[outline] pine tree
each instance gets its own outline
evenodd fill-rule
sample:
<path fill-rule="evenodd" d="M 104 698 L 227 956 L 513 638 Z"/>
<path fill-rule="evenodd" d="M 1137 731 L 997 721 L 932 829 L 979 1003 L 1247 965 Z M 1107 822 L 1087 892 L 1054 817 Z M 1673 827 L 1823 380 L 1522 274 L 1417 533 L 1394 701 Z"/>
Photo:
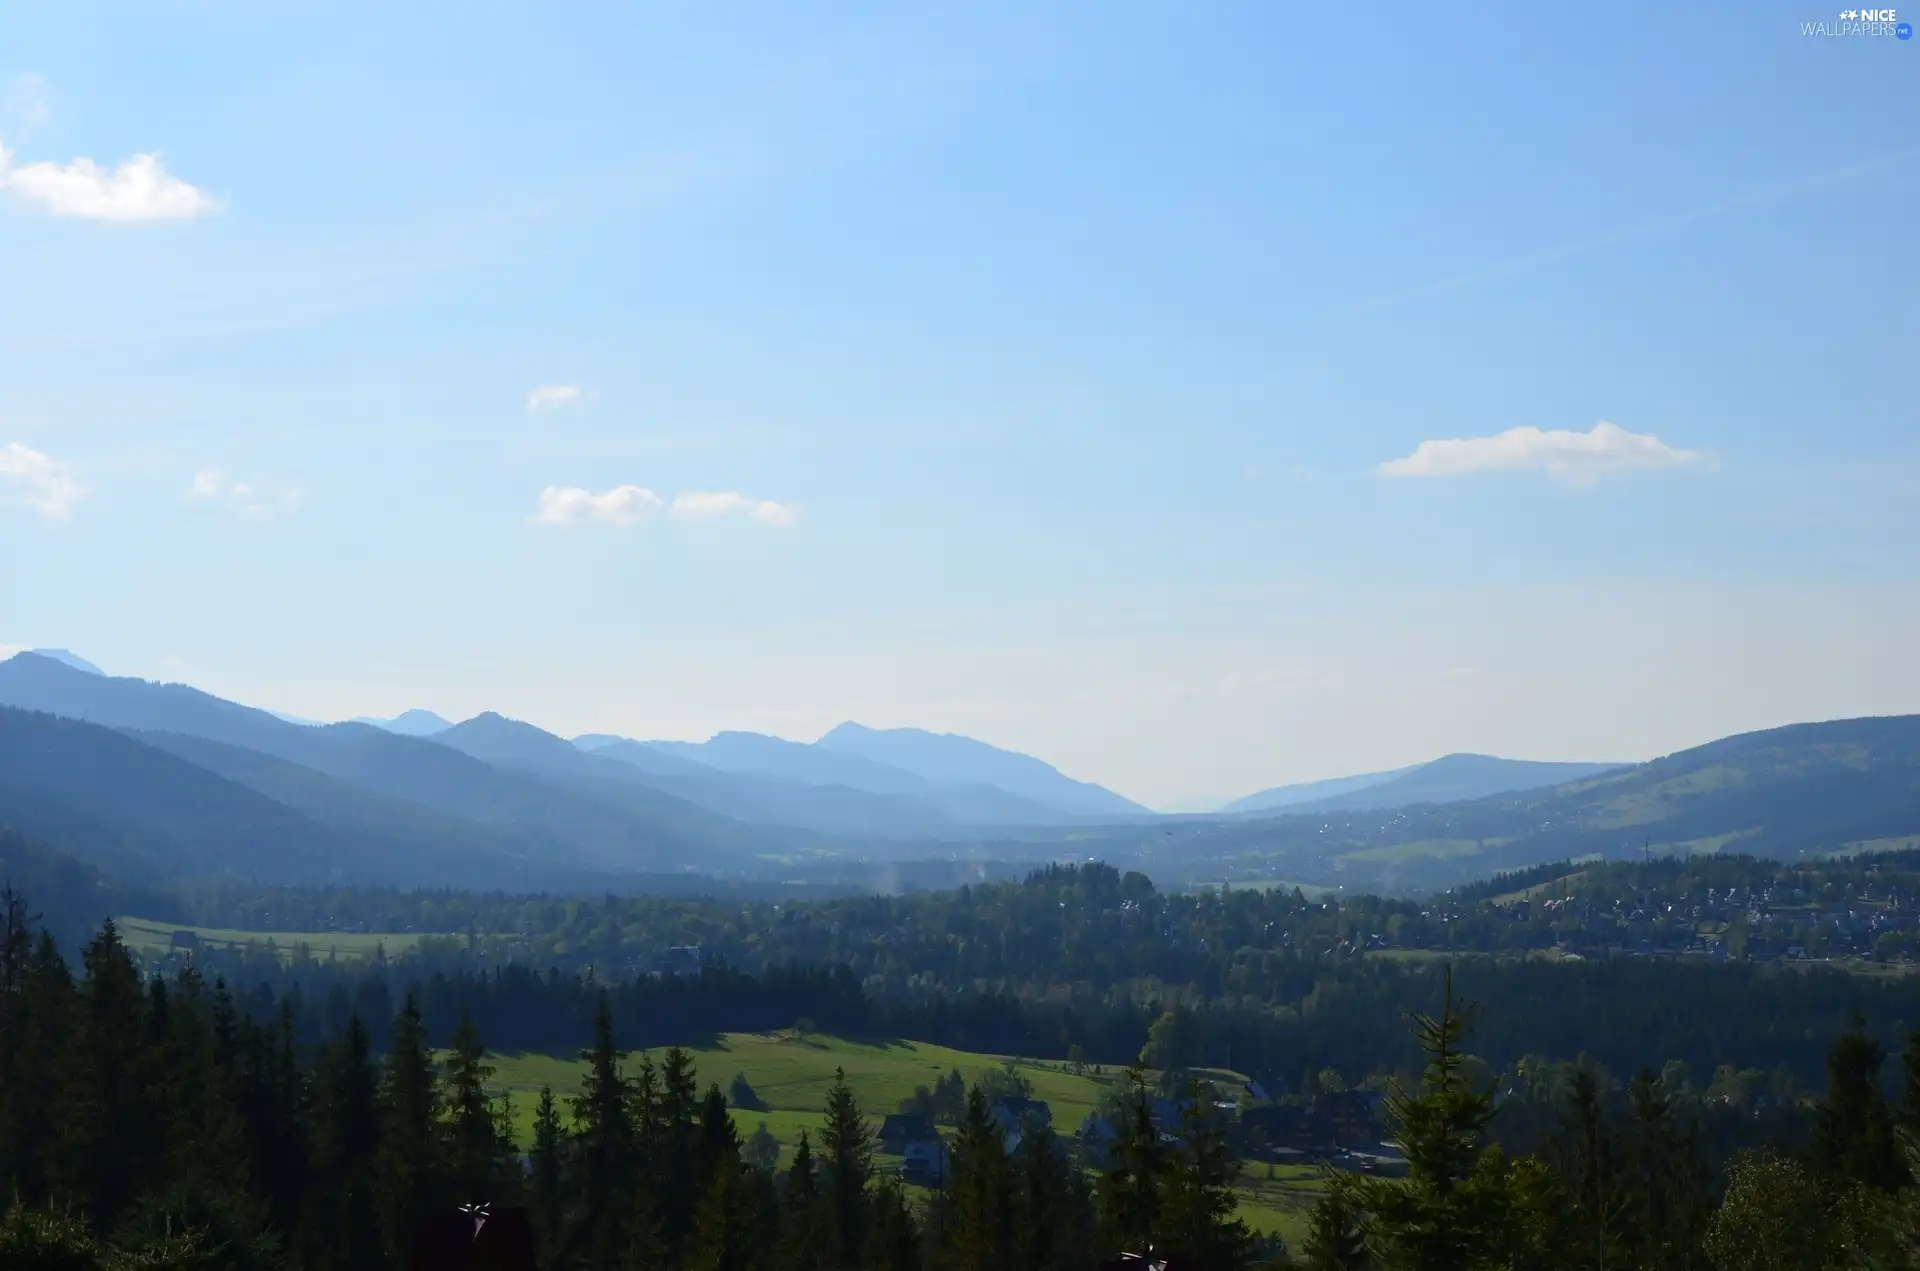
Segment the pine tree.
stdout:
<path fill-rule="evenodd" d="M 1625 1143 L 1622 1170 L 1625 1210 L 1626 1252 L 1631 1265 L 1643 1271 L 1687 1271 L 1700 1265 L 1699 1247 L 1711 1209 L 1705 1165 L 1700 1156 L 1696 1126 L 1678 1126 L 1667 1089 L 1649 1070 L 1643 1070 L 1631 1081 L 1628 1092 L 1633 1118 Z"/>
<path fill-rule="evenodd" d="M 214 1009 L 198 973 L 190 966 L 179 973 L 169 993 L 157 979 L 149 989 L 151 1043 L 146 1054 L 150 1092 L 165 1145 L 163 1168 L 138 1196 L 114 1235 L 114 1243 L 129 1248 L 160 1248 L 176 1236 L 193 1238 L 179 1247 L 216 1250 L 232 1270 L 271 1264 L 277 1255 L 266 1208 L 250 1190 L 247 1131 L 238 1111 L 238 1075 L 221 1060 Z"/>
<path fill-rule="evenodd" d="M 667 1050 L 659 1069 L 659 1138 L 648 1153 L 653 1159 L 653 1195 L 656 1202 L 662 1242 L 670 1250 L 679 1250 L 691 1234 L 696 1210 L 707 1180 L 700 1164 L 700 1124 L 701 1106 L 693 1060 L 685 1049 L 675 1045 Z"/>
<path fill-rule="evenodd" d="M 295 1038 L 292 1000 L 283 999 L 274 1022 L 263 1029 L 242 1018 L 240 1043 L 243 1059 L 238 1098 L 247 1139 L 253 1180 L 263 1195 L 272 1227 L 283 1233 L 292 1233 L 299 1224 L 313 1156 L 307 1129 L 312 1093 L 308 1075 L 301 1066 Z"/>
<path fill-rule="evenodd" d="M 10 886 L 0 887 L 0 1181 L 17 1178 L 27 1163 L 20 1137 L 25 1108 L 21 1107 L 20 1083 L 28 1065 L 28 980 L 32 957 L 32 930 L 25 897 Z"/>
<path fill-rule="evenodd" d="M 803 1128 L 792 1160 L 787 1171 L 780 1209 L 781 1238 L 776 1265 L 784 1271 L 822 1271 L 840 1266 L 829 1197 L 821 1192 L 816 1170 L 821 1161 L 812 1152 L 809 1132 Z"/>
<path fill-rule="evenodd" d="M 1239 1166 L 1224 1130 L 1197 1080 L 1186 1086 L 1180 1146 L 1168 1154 L 1161 1192 L 1160 1246 L 1167 1252 L 1182 1256 L 1204 1271 L 1235 1269 L 1244 1260 L 1252 1235 L 1234 1215 L 1238 1204 L 1231 1188 Z"/>
<path fill-rule="evenodd" d="M 13 1068 L 0 1088 L 0 1106 L 5 1108 L 9 1161 L 4 1162 L 16 1195 L 28 1205 L 46 1204 L 54 1187 L 66 1124 L 62 1109 L 77 1020 L 77 996 L 71 973 L 50 935 L 42 931 L 29 956 L 13 1020 L 18 1044 Z"/>
<path fill-rule="evenodd" d="M 1323 1177 L 1323 1193 L 1310 1212 L 1308 1231 L 1302 1246 L 1303 1271 L 1366 1271 L 1372 1264 L 1358 1226 L 1358 1214 L 1350 1199 L 1350 1191 L 1339 1175 L 1328 1169 Z"/>
<path fill-rule="evenodd" d="M 1627 1201 L 1621 1190 L 1619 1146 L 1605 1123 L 1598 1084 L 1590 1066 L 1582 1065 L 1573 1075 L 1569 1091 L 1566 1123 L 1560 1152 L 1566 1196 L 1560 1215 L 1565 1263 L 1572 1268 L 1590 1268 L 1601 1271 L 1621 1264 Z"/>
<path fill-rule="evenodd" d="M 557 1262 L 564 1225 L 564 1159 L 566 1139 L 551 1086 L 543 1085 L 536 1111 L 531 1156 L 530 1207 L 544 1261 L 550 1264 Z"/>
<path fill-rule="evenodd" d="M 734 1170 L 741 1166 L 740 1143 L 737 1130 L 728 1109 L 727 1099 L 717 1084 L 712 1084 L 701 1104 L 699 1121 L 698 1168 L 704 1176 L 723 1169 Z"/>
<path fill-rule="evenodd" d="M 635 1257 L 658 1259 L 665 1256 L 665 1212 L 672 1194 L 686 1193 L 691 1184 L 677 1176 L 685 1172 L 686 1162 L 674 1155 L 673 1145 L 682 1131 L 668 1121 L 658 1070 L 650 1057 L 643 1051 L 628 1084 L 629 1119 L 633 1135 L 632 1176 L 629 1206 L 634 1234 Z"/>
<path fill-rule="evenodd" d="M 630 1256 L 636 1238 L 634 1136 L 630 1115 L 628 1083 L 621 1070 L 622 1053 L 615 1046 L 609 1001 L 603 989 L 596 1014 L 593 1046 L 581 1056 L 588 1070 L 572 1109 L 577 1129 L 579 1179 L 572 1189 L 580 1200 L 580 1226 L 567 1245 L 592 1268 L 616 1268 Z"/>
<path fill-rule="evenodd" d="M 1029 1127 L 1010 1163 L 1013 1168 L 1021 1228 L 1017 1266 L 1029 1271 L 1071 1271 L 1091 1264 L 1096 1234 L 1091 1200 L 1083 1173 L 1075 1168 L 1058 1136 L 1047 1126 Z"/>
<path fill-rule="evenodd" d="M 873 1137 L 841 1068 L 836 1068 L 835 1085 L 829 1090 L 823 1134 L 825 1182 L 834 1226 L 835 1244 L 842 1267 L 858 1268 L 864 1255 L 868 1221 L 867 1187 L 872 1177 Z"/>
<path fill-rule="evenodd" d="M 1509 1169 L 1498 1148 L 1486 1145 L 1486 1130 L 1493 1113 L 1491 1092 L 1475 1089 L 1462 1077 L 1461 1041 L 1475 1011 L 1454 998 L 1451 967 L 1445 976 L 1441 1014 L 1415 1016 L 1415 1035 L 1426 1057 L 1422 1086 L 1416 1094 L 1395 1086 L 1389 1098 L 1389 1113 L 1408 1166 L 1405 1179 L 1356 1178 L 1351 1191 L 1368 1248 L 1383 1265 L 1396 1271 L 1457 1271 L 1513 1261 L 1523 1238 L 1521 1200 L 1527 1190 L 1524 1176 Z"/>
<path fill-rule="evenodd" d="M 507 1165 L 512 1155 L 511 1127 L 502 1105 L 486 1088 L 497 1070 L 485 1062 L 486 1051 L 470 1012 L 463 1010 L 454 1035 L 447 1073 L 447 1161 L 452 1187 L 463 1203 L 505 1204 L 514 1199 L 507 1190 L 513 1179 Z"/>
<path fill-rule="evenodd" d="M 921 1271 L 920 1235 L 903 1191 L 898 1183 L 888 1180 L 875 1188 L 869 1200 L 870 1223 L 864 1267 L 869 1271 Z"/>
<path fill-rule="evenodd" d="M 1848 1181 L 1890 1192 L 1911 1182 L 1895 1136 L 1893 1116 L 1880 1090 L 1879 1077 L 1886 1057 L 1883 1047 L 1864 1032 L 1863 1024 L 1857 1017 L 1852 1027 L 1833 1042 L 1828 1055 L 1828 1091 L 1818 1110 L 1810 1157 L 1816 1168 L 1829 1179 Z"/>
<path fill-rule="evenodd" d="M 1909 1035 L 1901 1056 L 1902 1070 L 1902 1099 L 1898 1118 L 1900 1126 L 1910 1134 L 1920 1137 L 1920 1022 L 1916 1022 Z"/>
<path fill-rule="evenodd" d="M 1108 1150 L 1108 1167 L 1097 1187 L 1102 1247 L 1108 1255 L 1127 1253 L 1145 1254 L 1155 1246 L 1161 1231 L 1165 1166 L 1158 1131 L 1152 1121 L 1148 1090 L 1141 1070 L 1134 1068 L 1127 1070 L 1114 1141 Z"/>
<path fill-rule="evenodd" d="M 438 1075 L 416 997 L 410 991 L 391 1025 L 388 1050 L 382 1061 L 379 1094 L 380 1135 L 377 1167 L 382 1224 L 387 1250 L 395 1265 L 405 1264 L 423 1221 L 446 1208 L 452 1198 L 446 1184 L 445 1158 L 439 1141 L 442 1099 Z"/>
<path fill-rule="evenodd" d="M 66 1185 L 84 1204 L 97 1230 L 112 1230 L 143 1186 L 158 1174 L 166 1154 L 167 1108 L 156 1100 L 151 1085 L 156 1030 L 165 1026 L 151 1014 L 156 1009 L 142 993 L 139 976 L 110 920 L 84 949 L 77 1033 L 66 1064 L 67 1080 L 62 1106 L 65 1134 L 61 1158 Z M 157 999 L 164 1013 L 164 988 Z"/>
<path fill-rule="evenodd" d="M 312 1178 L 297 1240 L 303 1271 L 377 1271 L 388 1264 L 378 1201 L 380 1130 L 379 1080 L 370 1057 L 370 1038 L 358 1015 L 351 1015 L 344 1033 L 324 1051 L 315 1074 Z"/>
<path fill-rule="evenodd" d="M 745 1196 L 745 1186 L 739 1170 L 721 1167 L 711 1173 L 697 1206 L 685 1264 L 689 1271 L 746 1271 L 755 1263 L 757 1250 L 750 1242 L 750 1234 L 741 1217 Z"/>
<path fill-rule="evenodd" d="M 952 1175 L 948 1190 L 939 1250 L 941 1271 L 993 1271 L 1014 1266 L 1018 1247 L 1018 1194 L 1001 1129 L 989 1119 L 984 1092 L 976 1085 L 969 1094 L 966 1112 L 953 1148 Z"/>

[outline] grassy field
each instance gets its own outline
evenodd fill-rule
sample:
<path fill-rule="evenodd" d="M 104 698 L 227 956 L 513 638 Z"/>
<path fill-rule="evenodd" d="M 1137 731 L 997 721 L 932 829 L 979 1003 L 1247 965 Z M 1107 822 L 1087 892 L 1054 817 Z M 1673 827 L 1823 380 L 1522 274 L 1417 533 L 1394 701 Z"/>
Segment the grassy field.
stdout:
<path fill-rule="evenodd" d="M 318 932 L 266 932 L 231 930 L 182 925 L 132 917 L 121 917 L 114 920 L 123 940 L 135 954 L 151 956 L 168 952 L 175 931 L 188 931 L 197 935 L 202 944 L 235 947 L 266 944 L 270 939 L 284 957 L 304 943 L 315 957 L 323 960 L 333 957 L 348 959 L 370 957 L 383 946 L 388 954 L 396 956 L 420 940 L 417 934 L 396 933 Z"/>
<path fill-rule="evenodd" d="M 1241 1181 L 1237 1190 L 1240 1196 L 1238 1214 L 1256 1232 L 1281 1235 L 1291 1250 L 1297 1253 L 1306 1234 L 1309 1212 L 1325 1188 L 1321 1172 L 1317 1166 L 1283 1165 L 1273 1167 L 1270 1179 L 1267 1165 L 1249 1162 L 1243 1165 Z"/>
<path fill-rule="evenodd" d="M 914 1042 L 866 1042 L 819 1036 L 800 1037 L 786 1031 L 769 1034 L 725 1034 L 711 1047 L 690 1048 L 702 1092 L 712 1082 L 726 1089 L 736 1073 L 744 1075 L 767 1111 L 731 1111 L 743 1141 L 763 1122 L 782 1145 L 782 1165 L 787 1162 L 803 1128 L 817 1136 L 824 1119 L 822 1111 L 837 1068 L 843 1068 L 862 1109 L 875 1124 L 922 1084 L 929 1086 L 954 1068 L 970 1083 L 1007 1062 L 1005 1058 Z M 1319 1184 L 1317 1170 L 1280 1166 L 1270 1182 L 1264 1165 L 1248 1164 L 1243 1172 L 1240 1213 L 1256 1231 L 1279 1233 L 1291 1243 L 1298 1241 Z M 511 1096 L 516 1134 L 523 1145 L 529 1141 L 540 1088 L 551 1085 L 557 1097 L 577 1094 L 583 1069 L 576 1058 L 534 1054 L 492 1055 L 496 1088 Z M 1070 1137 L 1118 1077 L 1116 1072 L 1073 1074 L 1057 1063 L 1015 1060 L 1016 1069 L 1033 1085 L 1035 1096 L 1049 1102 L 1056 1132 Z M 649 1051 L 657 1064 L 664 1051 Z"/>
<path fill-rule="evenodd" d="M 920 1085 L 930 1086 L 954 1068 L 971 1084 L 1005 1062 L 1003 1058 L 914 1042 L 863 1042 L 819 1036 L 800 1037 L 786 1031 L 769 1034 L 725 1034 L 711 1047 L 691 1048 L 701 1089 L 714 1082 L 726 1090 L 736 1073 L 744 1075 L 767 1111 L 733 1110 L 744 1138 L 763 1120 L 788 1149 L 796 1142 L 801 1127 L 817 1127 L 837 1068 L 842 1068 L 863 1110 L 876 1121 L 892 1111 Z M 497 1086 L 513 1097 L 516 1126 L 529 1134 L 534 1104 L 542 1085 L 551 1085 L 557 1096 L 577 1094 L 582 1068 L 575 1058 L 532 1054 L 494 1056 Z M 1112 1076 L 1074 1075 L 1058 1064 L 1016 1060 L 1017 1069 L 1051 1107 L 1056 1130 L 1071 1135 L 1097 1104 Z M 664 1051 L 649 1052 L 658 1064 Z"/>

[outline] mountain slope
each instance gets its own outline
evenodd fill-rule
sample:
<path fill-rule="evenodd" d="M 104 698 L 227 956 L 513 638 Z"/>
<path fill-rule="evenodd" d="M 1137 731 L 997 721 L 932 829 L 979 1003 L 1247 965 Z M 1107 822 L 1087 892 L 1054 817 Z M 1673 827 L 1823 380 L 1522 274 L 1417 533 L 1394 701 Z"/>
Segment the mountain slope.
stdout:
<path fill-rule="evenodd" d="M 1150 814 L 1148 809 L 1101 786 L 1069 778 L 1044 761 L 961 736 L 908 728 L 876 730 L 849 721 L 838 726 L 817 741 L 815 748 L 858 757 L 902 769 L 932 781 L 946 784 L 991 786 L 1061 812 L 1087 817 L 1134 816 Z"/>
<path fill-rule="evenodd" d="M 1273 811 L 1302 804 L 1323 803 L 1385 783 L 1418 770 L 1417 766 L 1411 767 L 1273 787 L 1226 803 L 1216 810 L 1223 815 Z"/>
<path fill-rule="evenodd" d="M 25 901 L 28 914 L 38 916 L 40 926 L 53 935 L 62 950 L 72 958 L 106 918 L 137 912 L 162 921 L 181 921 L 187 917 L 178 899 L 157 891 L 128 884 L 70 854 L 56 850 L 14 831 L 0 828 L 0 883 L 12 887 Z"/>
<path fill-rule="evenodd" d="M 0 664 L 0 705 L 24 707 L 123 729 L 184 734 L 261 752 L 369 790 L 419 803 L 540 841 L 554 866 L 605 870 L 670 869 L 697 862 L 710 866 L 758 849 L 768 834 L 668 795 L 615 782 L 588 793 L 526 774 L 495 767 L 433 740 L 398 736 L 369 725 L 341 724 L 315 728 L 287 724 L 266 712 L 228 702 L 183 685 L 158 685 L 137 679 L 86 676 L 47 659 L 22 654 Z"/>
<path fill-rule="evenodd" d="M 911 836 L 950 831 L 959 823 L 936 804 L 914 796 L 877 793 L 841 785 L 806 783 L 718 769 L 652 745 L 620 739 L 589 751 L 524 723 L 486 714 L 455 726 L 434 739 L 501 766 L 522 768 L 555 779 L 591 787 L 617 780 L 670 795 L 749 823 L 868 835 Z M 939 798 L 952 798 L 952 792 L 939 791 Z"/>
<path fill-rule="evenodd" d="M 722 731 L 704 743 L 661 741 L 640 743 L 648 747 L 728 773 L 743 774 L 814 786 L 837 786 L 873 794 L 907 797 L 918 801 L 954 823 L 971 825 L 1040 826 L 1071 824 L 1079 817 L 987 783 L 944 783 L 865 756 L 754 733 Z"/>
<path fill-rule="evenodd" d="M 379 834 L 351 834 L 318 823 L 265 796 L 112 729 L 39 713 L 0 708 L 0 822 L 134 881 L 153 883 L 197 876 L 313 883 L 347 878 L 410 884 L 451 877 L 462 857 L 455 846 L 435 858 Z"/>
<path fill-rule="evenodd" d="M 1344 780 L 1364 783 L 1283 804 L 1271 805 L 1269 809 L 1303 813 L 1397 808 L 1415 805 L 1452 803 L 1553 786 L 1587 778 L 1621 767 L 1614 764 L 1521 761 L 1473 754 L 1453 754 L 1410 769 L 1371 775 L 1382 779 L 1350 778 Z"/>
<path fill-rule="evenodd" d="M 539 838 L 470 820 L 414 801 L 372 791 L 264 753 L 180 734 L 132 731 L 126 735 L 262 795 L 317 822 L 345 832 L 376 837 L 436 862 L 435 879 L 461 877 L 470 872 L 495 874 L 509 873 L 523 885 L 552 885 L 547 880 L 559 872 L 544 861 Z"/>
<path fill-rule="evenodd" d="M 105 675 L 100 667 L 68 650 L 60 648 L 42 648 L 31 650 L 33 654 L 59 662 L 76 670 L 95 675 Z"/>
<path fill-rule="evenodd" d="M 1264 818 L 1225 818 L 1184 824 L 1151 848 L 1148 858 L 1189 877 L 1263 876 L 1352 889 L 1445 887 L 1494 872 L 1589 855 L 1632 859 L 1648 849 L 1656 853 L 1720 850 L 1788 858 L 1920 835 L 1920 715 L 1802 724 L 1737 736 L 1562 785 L 1443 804 L 1421 804 L 1391 809 L 1300 811 Z M 1087 854 L 1120 853 L 1139 845 L 1115 839 L 1077 844 Z"/>

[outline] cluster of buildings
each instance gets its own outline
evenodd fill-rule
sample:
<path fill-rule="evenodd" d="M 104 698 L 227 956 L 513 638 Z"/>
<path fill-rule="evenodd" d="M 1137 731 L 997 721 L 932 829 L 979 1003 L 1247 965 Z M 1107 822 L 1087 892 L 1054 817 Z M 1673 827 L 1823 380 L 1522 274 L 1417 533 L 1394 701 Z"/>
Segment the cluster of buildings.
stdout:
<path fill-rule="evenodd" d="M 1380 1094 L 1369 1091 L 1329 1092 L 1298 1102 L 1270 1102 L 1255 1082 L 1248 1084 L 1252 1102 L 1243 1108 L 1237 1100 L 1216 1100 L 1212 1111 L 1222 1118 L 1236 1153 L 1240 1158 L 1282 1164 L 1311 1164 L 1326 1161 L 1340 1168 L 1392 1175 L 1404 1168 L 1404 1160 L 1395 1149 L 1381 1143 Z M 879 1134 L 881 1151 L 901 1157 L 900 1176 L 906 1183 L 931 1187 L 943 1184 L 952 1166 L 947 1142 L 931 1119 L 921 1114 L 899 1113 L 886 1117 Z M 1003 1136 L 1008 1154 L 1016 1152 L 1030 1131 L 1052 1125 L 1052 1112 L 1046 1101 L 1002 1096 L 988 1105 L 988 1117 Z M 1104 1168 L 1120 1131 L 1107 1116 L 1091 1113 L 1073 1136 L 1062 1140 L 1062 1150 L 1071 1150 L 1086 1167 Z M 1192 1101 L 1184 1098 L 1154 1098 L 1147 1106 L 1151 1123 L 1164 1145 L 1181 1148 Z"/>

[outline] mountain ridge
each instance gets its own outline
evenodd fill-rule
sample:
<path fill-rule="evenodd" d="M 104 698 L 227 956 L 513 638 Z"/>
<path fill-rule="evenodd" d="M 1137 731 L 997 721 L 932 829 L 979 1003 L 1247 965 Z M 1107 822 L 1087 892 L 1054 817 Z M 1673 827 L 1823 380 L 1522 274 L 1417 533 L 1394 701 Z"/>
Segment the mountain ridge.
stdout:
<path fill-rule="evenodd" d="M 1238 800 L 1221 810 L 1222 815 L 1240 816 L 1364 810 L 1462 802 L 1507 793 L 1541 788 L 1579 780 L 1628 765 L 1615 764 L 1516 760 L 1457 751 L 1426 763 L 1399 769 L 1275 788 Z"/>

